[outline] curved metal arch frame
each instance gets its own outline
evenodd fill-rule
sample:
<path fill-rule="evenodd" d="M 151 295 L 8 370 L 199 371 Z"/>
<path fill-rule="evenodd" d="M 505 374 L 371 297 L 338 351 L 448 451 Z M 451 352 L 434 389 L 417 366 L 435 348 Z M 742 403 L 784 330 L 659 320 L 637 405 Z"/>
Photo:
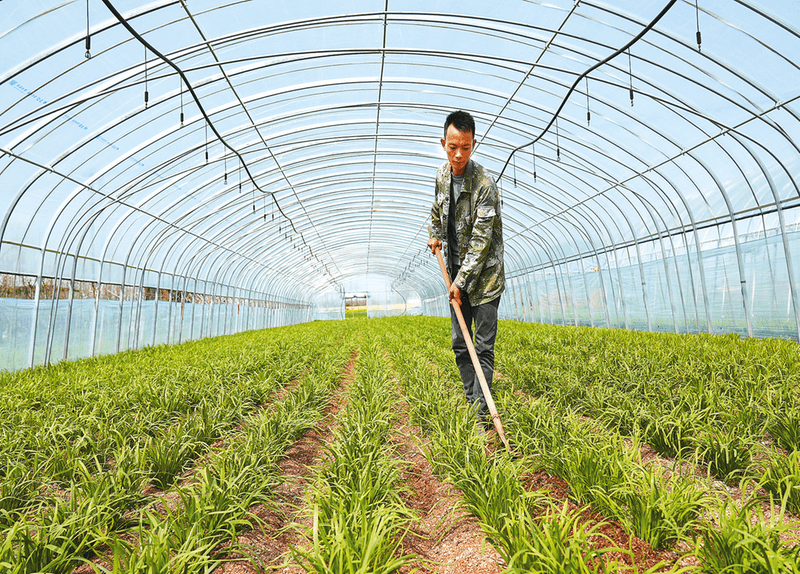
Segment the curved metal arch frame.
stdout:
<path fill-rule="evenodd" d="M 728 201 L 725 202 L 728 207 L 729 211 L 729 216 L 733 222 L 735 220 L 734 212 L 732 207 Z M 750 313 L 747 309 L 747 305 L 744 300 L 746 296 L 745 292 L 743 290 L 743 305 L 744 303 L 746 308 L 745 313 L 749 318 Z M 741 251 L 737 244 L 737 258 L 741 258 Z M 739 268 L 740 266 L 740 274 L 743 267 L 740 262 Z M 751 331 L 748 332 L 752 335 Z M 704 277 L 704 274 L 700 275 Z M 702 258 L 699 259 L 702 260 Z M 691 153 L 690 156 L 691 158 Z M 718 186 L 719 188 L 719 183 Z M 688 203 L 687 206 L 688 208 Z"/>
<path fill-rule="evenodd" d="M 594 170 L 586 170 L 594 173 L 598 171 L 602 171 L 598 166 L 594 166 Z M 635 233 L 634 232 L 634 237 L 636 237 L 637 243 L 637 249 L 638 247 L 638 240 L 639 240 Z M 627 218 L 627 216 L 625 212 L 623 211 L 620 212 Z M 664 222 L 664 227 L 665 229 L 669 227 L 666 224 L 666 222 Z M 674 210 L 674 206 L 670 208 L 670 210 L 676 212 L 674 213 L 678 213 Z M 669 201 L 668 200 L 667 205 L 670 206 L 671 202 Z M 648 210 L 652 215 L 652 212 L 649 207 Z M 611 237 L 613 236 L 609 232 L 608 236 Z M 616 251 L 616 248 L 612 246 L 613 250 Z M 644 295 L 646 302 L 646 291 Z M 562 193 L 566 193 L 563 190 L 562 188 Z M 599 262 L 598 260 L 598 267 L 600 267 Z M 640 199 L 644 199 L 642 198 L 640 197 Z M 677 331 L 677 327 L 676 325 L 676 329 Z M 632 228 L 631 228 L 632 230 L 634 229 Z M 644 280 L 643 283 L 644 285 Z"/>

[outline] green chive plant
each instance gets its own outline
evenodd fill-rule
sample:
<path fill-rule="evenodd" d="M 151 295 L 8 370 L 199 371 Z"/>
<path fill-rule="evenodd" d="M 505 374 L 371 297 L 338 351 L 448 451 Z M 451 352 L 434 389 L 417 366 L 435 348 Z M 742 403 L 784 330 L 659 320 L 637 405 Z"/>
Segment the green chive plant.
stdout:
<path fill-rule="evenodd" d="M 785 501 L 785 506 L 792 512 L 800 514 L 800 451 L 794 451 L 787 455 L 782 452 L 774 451 L 764 466 L 759 482 L 760 486 L 774 497 Z"/>
<path fill-rule="evenodd" d="M 607 517 L 618 519 L 628 532 L 644 540 L 655 548 L 671 546 L 679 540 L 690 540 L 702 512 L 708 504 L 708 498 L 690 479 L 677 476 L 667 482 L 659 466 L 642 464 L 637 440 L 626 439 L 580 420 L 571 412 L 542 409 L 545 402 L 541 399 L 518 400 L 502 394 L 501 403 L 508 415 L 507 422 L 514 429 L 512 442 L 529 447 L 526 451 L 541 469 L 565 480 L 575 501 L 589 504 Z"/>
<path fill-rule="evenodd" d="M 737 336 L 693 336 L 598 329 L 580 329 L 511 323 L 500 334 L 503 344 L 498 344 L 497 367 L 506 376 L 498 380 L 500 389 L 510 378 L 514 387 L 536 397 L 546 398 L 552 406 L 568 408 L 623 436 L 641 438 L 663 456 L 706 465 L 709 472 L 729 484 L 771 467 L 766 484 L 778 484 L 778 476 L 792 475 L 778 450 L 764 450 L 761 445 L 770 438 L 783 449 L 794 451 L 800 431 L 796 390 L 800 385 L 800 355 L 791 341 L 742 339 Z M 777 465 L 763 464 L 764 451 L 768 457 L 776 457 Z"/>
<path fill-rule="evenodd" d="M 706 574 L 726 574 L 736 572 L 758 574 L 797 574 L 800 570 L 800 545 L 788 546 L 782 543 L 780 535 L 788 529 L 782 522 L 784 507 L 772 510 L 772 519 L 766 519 L 762 512 L 760 500 L 751 497 L 740 507 L 732 501 L 726 502 L 720 511 L 718 526 L 710 526 L 702 531 L 696 552 L 702 564 L 701 571 Z"/>
<path fill-rule="evenodd" d="M 0 528 L 11 525 L 28 509 L 34 504 L 40 485 L 35 473 L 24 461 L 17 458 L 6 457 L 0 464 Z"/>
<path fill-rule="evenodd" d="M 176 486 L 178 501 L 174 508 L 166 505 L 162 514 L 146 508 L 140 515 L 137 529 L 139 545 L 130 544 L 119 536 L 108 544 L 114 549 L 112 570 L 104 572 L 163 572 L 168 574 L 209 572 L 227 559 L 227 554 L 234 549 L 247 553 L 235 543 L 241 529 L 252 528 L 257 519 L 248 510 L 258 502 L 269 503 L 268 496 L 278 483 L 277 464 L 286 448 L 320 419 L 343 362 L 342 352 L 322 354 L 320 360 L 323 364 L 317 372 L 312 369 L 284 400 L 246 420 L 242 428 L 230 437 L 224 449 L 210 452 L 207 464 L 201 467 L 183 484 Z M 159 570 L 149 570 L 151 564 L 159 564 Z"/>
<path fill-rule="evenodd" d="M 454 377 L 443 377 L 443 363 L 431 367 L 429 360 L 447 360 L 433 349 L 416 350 L 388 336 L 386 346 L 394 349 L 395 366 L 400 373 L 405 394 L 409 397 L 414 422 L 422 427 L 430 437 L 427 455 L 435 472 L 449 479 L 463 492 L 463 508 L 478 519 L 488 538 L 503 558 L 507 572 L 610 572 L 631 571 L 631 566 L 606 557 L 612 552 L 624 555 L 633 563 L 633 554 L 610 543 L 597 545 L 603 523 L 590 523 L 582 518 L 580 510 L 570 512 L 567 505 L 555 505 L 544 492 L 529 492 L 522 487 L 521 477 L 532 461 L 528 456 L 514 460 L 498 452 L 498 457 L 486 453 L 485 436 L 477 432 L 472 413 L 455 398 L 459 393 Z M 579 427 L 576 421 L 563 428 L 544 401 L 535 401 L 538 411 L 529 414 L 528 421 L 543 421 L 565 434 L 569 432 L 567 428 Z M 527 444 L 541 446 L 539 461 L 544 459 L 544 452 L 557 441 L 546 432 L 533 431 L 534 436 L 525 437 Z M 515 417 L 506 417 L 505 406 L 511 401 L 507 395 L 496 397 L 504 411 L 504 418 L 515 437 L 519 436 Z"/>
<path fill-rule="evenodd" d="M 663 470 L 657 466 L 641 467 L 629 478 L 630 482 L 621 482 L 607 493 L 601 493 L 602 499 L 597 505 L 607 515 L 619 519 L 627 531 L 635 535 L 655 548 L 665 548 L 673 546 L 679 540 L 689 541 L 699 526 L 702 513 L 708 508 L 709 498 L 705 493 L 699 490 L 693 480 L 687 477 L 675 476 L 669 481 L 665 480 Z"/>
<path fill-rule="evenodd" d="M 782 394 L 782 398 L 777 400 L 776 409 L 772 415 L 768 428 L 770 434 L 778 446 L 790 452 L 800 450 L 800 401 L 795 393 L 787 393 Z"/>
<path fill-rule="evenodd" d="M 115 561 L 125 571 L 136 571 L 134 564 L 148 564 L 139 560 L 141 547 L 119 538 L 138 524 L 150 549 L 168 549 L 170 572 L 188 571 L 183 565 L 207 563 L 222 534 L 214 534 L 213 520 L 190 536 L 178 535 L 182 524 L 195 524 L 227 516 L 223 534 L 230 537 L 233 525 L 243 525 L 242 504 L 262 496 L 267 486 L 241 477 L 253 477 L 252 459 L 237 458 L 237 467 L 216 484 L 202 466 L 193 479 L 179 487 L 179 507 L 167 518 L 139 507 L 145 502 L 144 489 L 149 482 L 167 489 L 178 475 L 198 463 L 213 441 L 236 430 L 270 395 L 296 377 L 310 372 L 318 391 L 299 385 L 305 402 L 320 411 L 346 357 L 342 349 L 319 354 L 312 351 L 327 335 L 298 329 L 222 338 L 173 347 L 151 349 L 0 376 L 0 414 L 0 435 L 8 439 L 0 449 L 0 460 L 17 461 L 0 475 L 0 508 L 0 563 L 13 565 L 12 572 L 69 571 L 105 548 L 117 548 Z M 263 465 L 274 466 L 282 451 L 313 418 L 303 409 L 299 426 L 284 410 L 277 413 L 281 437 L 253 443 L 253 452 L 268 444 L 273 448 L 259 452 L 258 481 L 275 480 Z M 242 492 L 238 507 L 229 500 L 233 475 Z M 154 532 L 168 532 L 173 542 L 153 542 Z M 197 501 L 218 500 L 219 509 Z M 315 375 L 312 370 L 316 362 L 324 363 Z M 19 405 L 28 405 L 28 410 L 18 411 Z M 185 547 L 175 543 L 183 538 Z"/>
<path fill-rule="evenodd" d="M 730 428 L 724 428 L 717 430 L 710 428 L 705 428 L 695 436 L 699 456 L 705 462 L 712 473 L 728 483 L 737 482 L 743 478 L 751 464 L 754 451 L 757 444 L 754 437 L 742 429 Z"/>
<path fill-rule="evenodd" d="M 369 572 L 390 574 L 397 571 L 409 562 L 414 556 L 400 554 L 399 550 L 413 514 L 402 502 L 401 495 L 403 488 L 399 480 L 401 466 L 387 440 L 394 420 L 393 412 L 396 394 L 384 358 L 377 348 L 371 346 L 363 349 L 357 363 L 357 375 L 347 399 L 347 410 L 340 416 L 333 442 L 326 447 L 327 462 L 320 471 L 313 495 L 313 523 L 308 536 L 312 545 L 307 548 L 293 546 L 292 551 L 295 558 L 306 571 L 323 574 Z"/>

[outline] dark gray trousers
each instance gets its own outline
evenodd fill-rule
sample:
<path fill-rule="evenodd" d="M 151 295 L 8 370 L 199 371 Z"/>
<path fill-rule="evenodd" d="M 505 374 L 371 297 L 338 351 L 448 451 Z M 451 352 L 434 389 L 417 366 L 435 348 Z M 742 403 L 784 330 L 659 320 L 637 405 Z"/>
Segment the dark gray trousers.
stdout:
<path fill-rule="evenodd" d="M 500 297 L 488 303 L 472 306 L 466 294 L 462 290 L 461 297 L 462 302 L 461 310 L 470 335 L 473 339 L 478 359 L 490 390 L 493 378 L 494 364 L 494 346 L 497 332 L 498 312 Z M 471 360 L 468 349 L 454 310 L 451 305 L 452 345 L 455 356 L 455 361 L 460 373 L 467 401 L 481 417 L 488 414 L 488 408 Z"/>

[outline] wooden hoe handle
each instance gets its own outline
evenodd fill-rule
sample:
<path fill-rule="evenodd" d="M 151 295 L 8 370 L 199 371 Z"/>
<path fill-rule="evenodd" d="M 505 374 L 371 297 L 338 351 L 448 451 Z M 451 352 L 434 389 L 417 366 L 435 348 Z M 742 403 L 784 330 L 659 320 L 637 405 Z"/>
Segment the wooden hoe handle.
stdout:
<path fill-rule="evenodd" d="M 509 444 L 505 436 L 504 430 L 487 382 L 479 362 L 475 348 L 464 318 L 459 304 L 454 300 L 450 301 L 456 314 L 464 338 L 488 408 L 495 428 L 507 450 L 509 449 Z M 451 286 L 451 282 L 439 246 L 435 247 L 435 249 L 439 264 L 448 292 Z"/>

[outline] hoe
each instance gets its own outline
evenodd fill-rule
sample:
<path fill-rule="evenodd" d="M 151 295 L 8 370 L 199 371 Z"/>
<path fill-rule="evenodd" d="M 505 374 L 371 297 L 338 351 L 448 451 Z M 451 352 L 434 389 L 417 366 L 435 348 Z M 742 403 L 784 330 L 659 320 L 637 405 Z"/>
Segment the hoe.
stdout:
<path fill-rule="evenodd" d="M 501 420 L 498 413 L 487 382 L 477 356 L 474 345 L 465 321 L 459 304 L 453 299 L 451 302 L 461 329 L 477 376 L 488 408 L 495 428 L 507 451 L 510 452 L 510 447 L 505 435 Z M 435 251 L 446 286 L 449 292 L 451 282 L 440 250 L 437 246 Z"/>

